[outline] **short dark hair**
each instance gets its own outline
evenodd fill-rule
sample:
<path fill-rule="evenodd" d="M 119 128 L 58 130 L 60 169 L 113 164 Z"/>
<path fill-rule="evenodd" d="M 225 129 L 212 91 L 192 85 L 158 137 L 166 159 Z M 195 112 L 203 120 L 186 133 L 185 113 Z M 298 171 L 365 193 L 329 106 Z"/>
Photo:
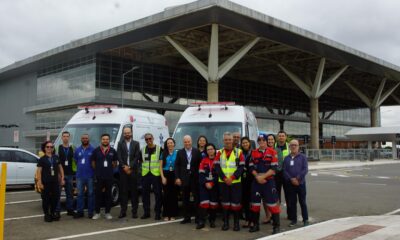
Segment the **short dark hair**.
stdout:
<path fill-rule="evenodd" d="M 149 136 L 151 136 L 151 138 L 155 138 L 154 137 L 152 133 L 146 133 L 145 132 L 144 137 Z"/>
<path fill-rule="evenodd" d="M 286 137 L 287 135 L 287 134 L 284 130 L 280 130 L 277 135 L 279 135 L 281 133 L 285 134 Z"/>
<path fill-rule="evenodd" d="M 62 133 L 62 137 L 64 134 L 68 134 L 70 137 L 70 132 L 68 131 L 63 131 Z"/>
<path fill-rule="evenodd" d="M 105 133 L 101 135 L 101 139 L 102 138 L 106 136 L 109 138 L 110 138 L 110 135 L 107 133 Z"/>
<path fill-rule="evenodd" d="M 268 134 L 267 137 L 266 141 L 267 139 L 268 141 L 269 136 L 272 136 L 275 142 L 276 140 L 275 135 L 273 134 Z"/>

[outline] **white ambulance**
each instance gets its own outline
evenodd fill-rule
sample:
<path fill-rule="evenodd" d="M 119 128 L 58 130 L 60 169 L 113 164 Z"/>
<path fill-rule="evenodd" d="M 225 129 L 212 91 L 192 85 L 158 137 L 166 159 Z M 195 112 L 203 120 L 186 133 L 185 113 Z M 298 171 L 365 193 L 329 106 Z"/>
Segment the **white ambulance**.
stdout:
<path fill-rule="evenodd" d="M 218 148 L 222 148 L 223 144 L 223 134 L 226 132 L 240 132 L 242 137 L 245 136 L 249 137 L 254 145 L 258 135 L 258 128 L 257 121 L 253 113 L 247 108 L 243 106 L 236 105 L 232 102 L 217 102 L 215 103 L 194 103 L 183 112 L 178 122 L 174 132 L 173 137 L 176 141 L 177 148 L 182 148 L 183 146 L 182 140 L 184 135 L 190 135 L 192 138 L 194 147 L 196 145 L 197 138 L 201 135 L 205 135 L 209 143 L 215 144 Z"/>
<path fill-rule="evenodd" d="M 95 147 L 100 146 L 100 136 L 105 133 L 110 134 L 110 145 L 115 148 L 117 148 L 117 144 L 123 137 L 122 129 L 126 126 L 132 128 L 133 134 L 133 139 L 140 143 L 141 148 L 145 146 L 144 133 L 152 133 L 154 137 L 154 143 L 158 145 L 163 146 L 164 141 L 169 137 L 168 127 L 165 117 L 159 114 L 140 110 L 124 108 L 116 108 L 116 106 L 108 105 L 97 105 L 95 106 L 81 106 L 82 110 L 76 113 L 67 123 L 62 132 L 67 131 L 71 134 L 70 143 L 77 147 L 81 145 L 80 136 L 86 132 L 90 138 L 90 144 Z M 61 132 L 54 144 L 57 146 L 61 143 Z"/>
<path fill-rule="evenodd" d="M 140 110 L 124 108 L 118 108 L 112 105 L 97 105 L 93 106 L 80 106 L 82 110 L 76 113 L 68 122 L 64 128 L 60 133 L 54 144 L 57 146 L 61 144 L 61 133 L 67 130 L 70 134 L 70 144 L 76 147 L 80 146 L 81 142 L 80 138 L 82 134 L 88 134 L 90 139 L 90 144 L 95 148 L 100 145 L 100 138 L 102 134 L 107 133 L 110 135 L 110 145 L 118 151 L 117 147 L 117 143 L 123 139 L 123 128 L 127 126 L 131 128 L 133 132 L 133 139 L 139 142 L 141 148 L 146 146 L 144 136 L 147 133 L 151 133 L 154 138 L 154 143 L 163 147 L 164 142 L 169 136 L 167 122 L 164 116 L 159 114 Z M 118 168 L 115 168 L 114 175 L 114 181 L 112 187 L 112 200 L 114 206 L 119 203 L 119 173 Z M 138 181 L 140 189 L 140 181 Z"/>

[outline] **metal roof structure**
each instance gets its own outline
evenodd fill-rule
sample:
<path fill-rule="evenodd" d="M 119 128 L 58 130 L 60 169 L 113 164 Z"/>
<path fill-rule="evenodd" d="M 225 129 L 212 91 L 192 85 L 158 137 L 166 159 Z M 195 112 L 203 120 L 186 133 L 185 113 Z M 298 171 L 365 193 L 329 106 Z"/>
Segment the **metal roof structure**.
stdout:
<path fill-rule="evenodd" d="M 25 73 L 34 72 L 55 62 L 65 62 L 78 57 L 99 53 L 111 56 L 117 56 L 147 63 L 175 66 L 185 69 L 194 69 L 164 37 L 168 36 L 178 42 L 204 63 L 207 62 L 210 44 L 211 24 L 219 24 L 219 58 L 222 62 L 227 59 L 239 49 L 254 38 L 261 38 L 242 59 L 227 73 L 225 77 L 268 85 L 294 96 L 293 104 L 282 106 L 277 103 L 272 107 L 305 112 L 309 112 L 308 103 L 299 109 L 290 109 L 291 105 L 295 106 L 298 101 L 308 101 L 308 97 L 292 82 L 279 66 L 284 66 L 297 75 L 308 80 L 311 84 L 320 64 L 322 58 L 326 59 L 324 73 L 328 76 L 333 74 L 345 66 L 349 66 L 320 98 L 319 112 L 325 112 L 343 109 L 366 108 L 365 104 L 346 83 L 347 82 L 362 90 L 367 97 L 373 99 L 385 78 L 386 83 L 383 90 L 392 89 L 400 82 L 400 67 L 311 32 L 226 0 L 202 0 L 166 9 L 162 12 L 80 39 L 12 64 L 0 70 L 0 80 L 8 79 Z M 400 96 L 400 88 L 391 93 L 394 97 L 385 99 L 381 105 L 399 105 L 397 96 Z"/>
<path fill-rule="evenodd" d="M 400 140 L 400 126 L 393 126 L 391 127 L 382 127 L 360 128 L 354 128 L 345 133 L 345 136 L 353 140 L 360 141 L 385 141 Z"/>

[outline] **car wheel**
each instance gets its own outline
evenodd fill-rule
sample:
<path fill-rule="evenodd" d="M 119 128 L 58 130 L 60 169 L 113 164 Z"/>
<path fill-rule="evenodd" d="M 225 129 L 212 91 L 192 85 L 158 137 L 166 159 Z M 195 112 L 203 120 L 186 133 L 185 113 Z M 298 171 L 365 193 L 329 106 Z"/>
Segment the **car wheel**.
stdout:
<path fill-rule="evenodd" d="M 120 190 L 118 182 L 118 180 L 113 180 L 113 183 L 111 189 L 111 194 L 112 204 L 113 206 L 118 205 L 120 198 Z"/>

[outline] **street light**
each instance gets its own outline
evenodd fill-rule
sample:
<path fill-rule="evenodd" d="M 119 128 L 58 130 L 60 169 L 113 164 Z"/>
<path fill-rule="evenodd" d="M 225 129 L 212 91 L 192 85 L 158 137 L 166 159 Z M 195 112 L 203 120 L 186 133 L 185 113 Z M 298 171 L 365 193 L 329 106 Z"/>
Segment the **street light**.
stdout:
<path fill-rule="evenodd" d="M 131 69 L 126 72 L 122 74 L 122 78 L 121 91 L 121 106 L 123 109 L 124 105 L 124 89 L 125 75 L 139 68 L 139 66 L 133 66 Z"/>

